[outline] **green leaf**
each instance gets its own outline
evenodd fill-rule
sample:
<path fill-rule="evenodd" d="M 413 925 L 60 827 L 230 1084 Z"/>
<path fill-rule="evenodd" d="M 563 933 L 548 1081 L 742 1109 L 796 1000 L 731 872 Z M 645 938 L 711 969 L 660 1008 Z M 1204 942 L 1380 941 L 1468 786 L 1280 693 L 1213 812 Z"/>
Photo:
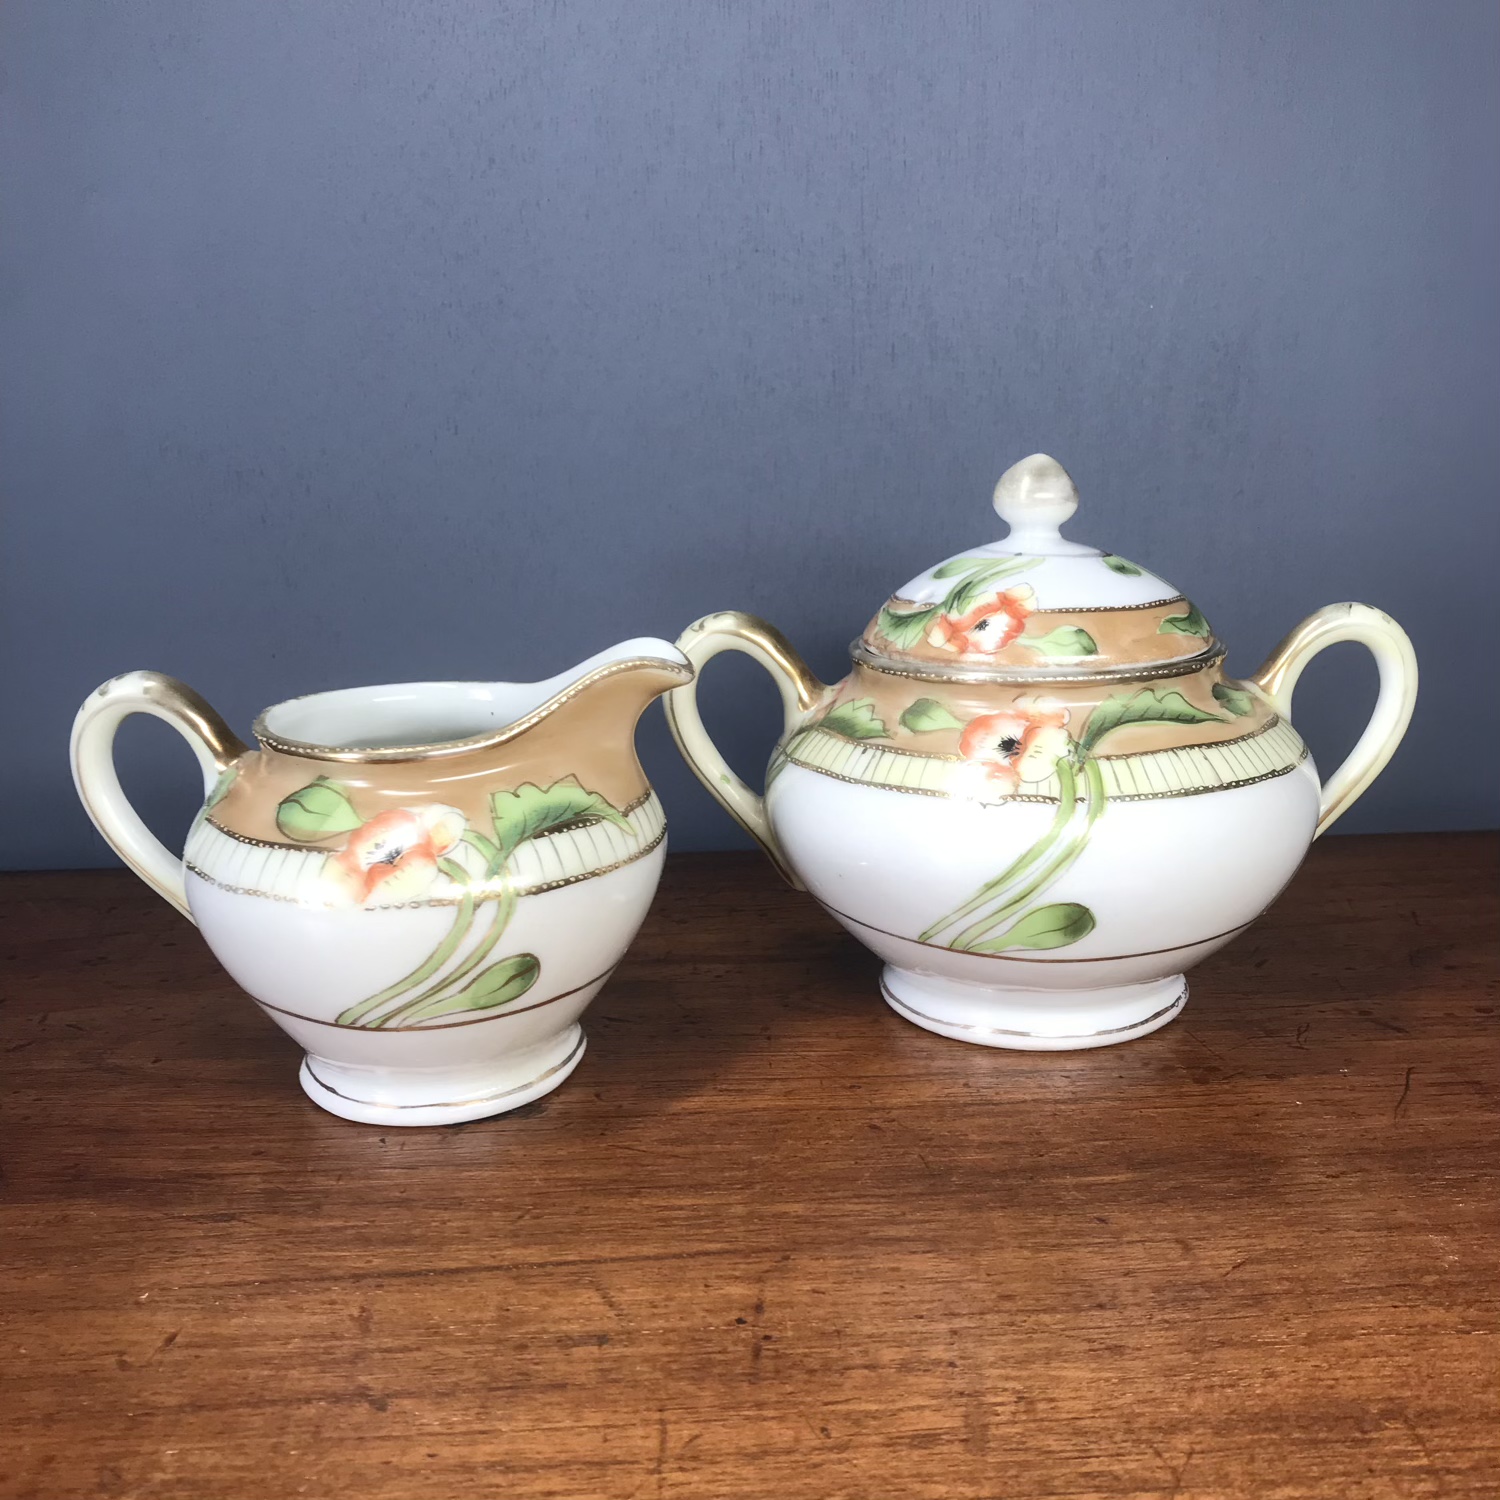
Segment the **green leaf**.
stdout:
<path fill-rule="evenodd" d="M 537 982 L 541 968 L 540 962 L 535 955 L 525 953 L 504 959 L 483 970 L 457 993 L 437 998 L 405 1019 L 410 1022 L 419 1022 L 466 1011 L 490 1010 L 511 1002 L 523 995 Z"/>
<path fill-rule="evenodd" d="M 903 713 L 900 719 L 901 725 L 909 731 L 919 733 L 958 729 L 962 727 L 962 721 L 954 715 L 940 702 L 931 698 L 925 698 L 914 701 Z"/>
<path fill-rule="evenodd" d="M 943 614 L 952 616 L 966 614 L 973 605 L 987 593 L 992 592 L 993 579 L 986 573 L 981 572 L 972 575 L 955 586 L 943 600 L 940 609 Z"/>
<path fill-rule="evenodd" d="M 818 727 L 827 729 L 851 739 L 862 740 L 890 737 L 884 722 L 875 716 L 873 700 L 864 699 L 836 706 L 818 722 Z"/>
<path fill-rule="evenodd" d="M 1098 655 L 1098 647 L 1092 636 L 1084 628 L 1073 626 L 1063 626 L 1055 629 L 1047 635 L 1039 638 L 1021 637 L 1020 644 L 1051 657 L 1081 657 Z"/>
<path fill-rule="evenodd" d="M 1097 923 L 1089 907 L 1076 903 L 1056 903 L 1047 906 L 1035 908 L 1021 917 L 1017 923 L 1000 936 L 975 946 L 971 951 L 995 953 L 1014 948 L 1033 950 L 1053 949 L 1076 943 L 1091 933 Z"/>
<path fill-rule="evenodd" d="M 355 812 L 345 786 L 326 777 L 320 777 L 282 800 L 277 809 L 276 822 L 282 833 L 299 842 L 312 842 L 354 831 L 365 821 Z"/>
<path fill-rule="evenodd" d="M 1180 692 L 1145 689 L 1129 696 L 1116 695 L 1099 704 L 1090 715 L 1080 741 L 1081 750 L 1086 755 L 1108 734 L 1129 725 L 1165 724 L 1188 725 L 1209 722 L 1224 722 L 1222 717 L 1196 707 L 1187 701 Z"/>
<path fill-rule="evenodd" d="M 1190 604 L 1188 613 L 1166 617 L 1158 627 L 1158 634 L 1181 634 L 1205 638 L 1211 635 L 1211 629 L 1205 618 L 1196 606 Z"/>
<path fill-rule="evenodd" d="M 480 855 L 488 872 L 492 875 L 497 874 L 505 857 L 495 843 L 470 828 L 461 835 L 461 842 L 477 851 Z"/>
<path fill-rule="evenodd" d="M 1140 567 L 1118 556 L 1106 554 L 1102 559 L 1104 565 L 1116 573 L 1125 576 L 1140 576 L 1143 571 Z"/>
<path fill-rule="evenodd" d="M 961 558 L 952 560 L 935 571 L 934 578 L 943 579 L 964 575 L 941 601 L 904 610 L 893 610 L 888 605 L 882 608 L 877 619 L 877 629 L 899 649 L 909 649 L 922 641 L 935 618 L 943 614 L 951 615 L 962 614 L 1003 578 L 1039 565 L 1045 559 L 1025 557 Z"/>
<path fill-rule="evenodd" d="M 1253 711 L 1254 701 L 1252 694 L 1245 690 L 1231 687 L 1222 682 L 1214 685 L 1212 691 L 1213 697 L 1235 716 L 1247 716 Z"/>
<path fill-rule="evenodd" d="M 512 791 L 496 793 L 491 796 L 491 814 L 502 857 L 507 858 L 524 842 L 583 819 L 603 819 L 631 833 L 635 832 L 627 819 L 600 795 L 584 788 L 572 777 L 544 788 L 528 782 Z"/>
<path fill-rule="evenodd" d="M 994 586 L 1006 577 L 1026 570 L 1040 563 L 1043 559 L 1013 558 L 999 561 L 975 571 L 951 589 L 940 607 L 946 614 L 962 614 L 987 593 L 994 591 Z"/>
<path fill-rule="evenodd" d="M 921 642 L 939 609 L 936 604 L 913 610 L 898 612 L 885 607 L 880 610 L 877 623 L 878 629 L 892 644 L 901 649 L 908 649 Z"/>

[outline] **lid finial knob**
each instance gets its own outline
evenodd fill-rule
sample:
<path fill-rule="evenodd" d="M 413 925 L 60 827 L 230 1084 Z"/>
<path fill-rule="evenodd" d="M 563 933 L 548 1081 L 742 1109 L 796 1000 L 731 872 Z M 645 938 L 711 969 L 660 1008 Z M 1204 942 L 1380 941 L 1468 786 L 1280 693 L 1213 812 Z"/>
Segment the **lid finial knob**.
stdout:
<path fill-rule="evenodd" d="M 1022 547 L 1059 537 L 1060 528 L 1076 511 L 1078 503 L 1076 487 L 1066 469 L 1049 455 L 1038 453 L 1022 459 L 1005 471 L 995 487 L 993 505 L 996 512 L 1011 528 L 1008 540 Z"/>

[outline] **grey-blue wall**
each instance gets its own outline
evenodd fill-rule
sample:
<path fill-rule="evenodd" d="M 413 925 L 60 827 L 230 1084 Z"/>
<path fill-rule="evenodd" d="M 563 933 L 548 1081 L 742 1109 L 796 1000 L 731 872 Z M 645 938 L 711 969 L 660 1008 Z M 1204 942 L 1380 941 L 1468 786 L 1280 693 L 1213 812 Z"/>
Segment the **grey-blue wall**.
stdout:
<path fill-rule="evenodd" d="M 1423 697 L 1406 747 L 1343 829 L 1458 828 L 1496 822 L 1494 662 L 1500 371 L 1496 165 L 1500 10 L 1489 0 L 1015 0 L 1011 3 L 569 3 L 9 0 L 1 13 L 4 193 L 0 275 L 4 863 L 25 868 L 107 862 L 66 777 L 65 736 L 74 705 L 105 676 L 147 665 L 187 678 L 243 730 L 262 704 L 325 686 L 426 676 L 537 678 L 635 632 L 669 635 L 714 607 L 754 608 L 782 625 L 828 677 L 881 596 L 923 565 L 995 532 L 988 488 L 1012 459 L 1045 448 L 1071 466 L 1085 497 L 1072 533 L 1144 561 L 1195 596 L 1246 671 L 1307 611 L 1345 597 L 1381 604 L 1408 625 L 1424 665 Z M 1352 741 L 1374 690 L 1372 669 L 1345 646 L 1303 679 L 1299 721 L 1325 766 Z M 195 802 L 188 752 L 158 724 L 122 737 L 128 784 L 164 831 L 181 830 Z M 642 739 L 681 848 L 731 845 L 738 835 L 679 765 L 655 710 Z M 708 711 L 748 768 L 770 744 L 774 699 L 747 663 L 715 670 Z"/>

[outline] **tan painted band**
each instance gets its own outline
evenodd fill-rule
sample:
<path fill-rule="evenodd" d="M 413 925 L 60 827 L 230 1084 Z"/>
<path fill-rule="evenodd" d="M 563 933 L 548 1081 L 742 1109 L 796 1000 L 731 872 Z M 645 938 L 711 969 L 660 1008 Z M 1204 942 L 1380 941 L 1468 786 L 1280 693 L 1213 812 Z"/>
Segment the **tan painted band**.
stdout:
<path fill-rule="evenodd" d="M 277 850 L 290 850 L 296 852 L 339 852 L 323 839 L 304 842 L 266 840 L 247 835 L 226 826 L 211 815 L 205 814 L 204 821 L 217 832 L 248 846 Z M 533 840 L 551 838 L 578 827 L 591 826 L 606 820 L 596 816 L 586 817 L 533 836 Z M 627 817 L 650 801 L 655 793 L 649 786 L 646 791 L 619 809 L 620 814 Z"/>
<path fill-rule="evenodd" d="M 654 838 L 627 857 L 610 864 L 542 883 L 514 886 L 514 893 L 518 899 L 549 892 L 613 873 L 646 857 L 658 848 L 667 837 L 664 827 Z M 209 884 L 230 894 L 242 895 L 297 905 L 303 904 L 296 897 L 278 895 L 258 889 L 228 885 L 214 878 L 192 863 L 184 861 L 184 868 Z M 406 903 L 360 908 L 373 911 L 456 907 L 462 903 L 463 897 L 435 896 Z M 475 897 L 476 906 L 500 899 L 501 889 L 491 887 Z"/>
<path fill-rule="evenodd" d="M 1305 745 L 1296 763 L 1232 782 L 1181 789 L 1146 792 L 1111 792 L 1107 800 L 1112 803 L 1175 799 L 1243 788 L 1281 777 L 1295 771 L 1307 758 L 1309 753 Z M 952 800 L 974 800 L 941 788 L 915 787 L 851 776 L 823 767 L 813 765 L 783 752 L 784 763 L 807 771 L 851 784 L 911 795 L 921 795 Z M 1058 797 L 1016 792 L 1007 794 L 1002 801 L 985 805 L 998 806 L 1009 803 L 1058 804 Z M 1217 748 L 1217 744 L 1234 745 L 1237 741 L 1214 742 L 1202 748 Z M 1129 757 L 1098 757 L 1098 759 L 1123 759 Z"/>
<path fill-rule="evenodd" d="M 930 751 L 891 743 L 875 743 L 850 736 L 819 721 L 806 727 L 858 746 L 866 747 L 886 753 L 959 764 L 966 758 L 956 753 Z M 1261 736 L 1282 722 L 1281 717 L 1273 712 L 1259 727 L 1231 739 L 1196 742 L 1182 746 L 1162 747 L 1169 749 L 1223 748 L 1238 745 Z M 1090 753 L 1090 758 L 1101 761 L 1138 759 L 1146 755 L 1157 754 L 1159 750 L 1138 750 L 1104 754 Z"/>
<path fill-rule="evenodd" d="M 1030 685 L 1053 684 L 1064 686 L 1102 682 L 1157 680 L 1193 675 L 1222 661 L 1227 652 L 1216 640 L 1203 652 L 1176 662 L 1128 665 L 1094 671 L 1070 673 L 1062 670 L 1041 668 L 1008 672 L 999 670 L 968 672 L 937 667 L 927 669 L 898 663 L 871 651 L 860 639 L 851 643 L 850 656 L 857 665 L 882 674 L 925 681 L 982 684 Z"/>
<path fill-rule="evenodd" d="M 1279 714 L 1272 713 L 1265 722 L 1254 729 L 1231 739 L 1196 742 L 1188 745 L 1165 747 L 1172 749 L 1220 749 L 1240 745 L 1260 737 L 1284 722 Z M 1103 761 L 1136 759 L 1159 751 L 1137 751 L 1108 753 L 1089 753 L 1092 759 Z"/>
<path fill-rule="evenodd" d="M 253 723 L 253 732 L 262 746 L 286 755 L 344 763 L 383 763 L 448 758 L 511 742 L 594 684 L 623 672 L 654 668 L 685 681 L 692 680 L 692 668 L 656 658 L 632 658 L 604 665 L 572 683 L 526 715 L 498 729 L 474 736 L 443 742 L 381 748 L 334 748 L 278 736 L 266 728 L 266 716 L 274 710 L 305 699 L 292 699 L 264 711 Z"/>

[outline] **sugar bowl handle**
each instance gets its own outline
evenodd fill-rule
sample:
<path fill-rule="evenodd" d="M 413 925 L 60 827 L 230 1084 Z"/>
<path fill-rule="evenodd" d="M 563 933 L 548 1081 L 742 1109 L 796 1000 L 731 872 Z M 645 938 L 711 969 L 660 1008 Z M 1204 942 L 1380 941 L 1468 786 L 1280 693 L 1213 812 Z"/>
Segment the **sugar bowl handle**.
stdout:
<path fill-rule="evenodd" d="M 1331 644 L 1353 640 L 1366 646 L 1375 658 L 1379 676 L 1378 698 L 1368 726 L 1341 766 L 1324 783 L 1315 837 L 1320 836 L 1363 792 L 1391 759 L 1409 724 L 1417 697 L 1418 667 L 1410 638 L 1394 620 L 1377 609 L 1358 603 L 1340 603 L 1323 608 L 1306 619 L 1285 638 L 1262 667 L 1250 679 L 1283 717 L 1289 719 L 1293 692 L 1300 675 L 1312 658 Z"/>
<path fill-rule="evenodd" d="M 181 858 L 172 854 L 148 829 L 121 789 L 113 759 L 113 742 L 120 723 L 134 713 L 148 714 L 171 724 L 192 747 L 202 770 L 206 795 L 213 792 L 222 774 L 248 750 L 207 702 L 185 684 L 159 673 L 139 670 L 111 679 L 89 696 L 75 718 L 71 740 L 71 760 L 75 784 L 85 809 L 102 835 L 131 870 L 184 915 L 192 920 L 186 897 Z"/>
<path fill-rule="evenodd" d="M 782 699 L 785 733 L 797 728 L 827 690 L 784 636 L 767 621 L 740 611 L 723 611 L 700 618 L 684 632 L 676 644 L 695 668 L 695 679 L 669 692 L 664 701 L 668 722 L 679 749 L 698 778 L 725 810 L 754 838 L 786 880 L 797 889 L 804 889 L 777 842 L 766 814 L 764 801 L 730 768 L 703 726 L 696 700 L 699 673 L 706 662 L 726 649 L 743 652 L 764 667 L 774 679 Z"/>

